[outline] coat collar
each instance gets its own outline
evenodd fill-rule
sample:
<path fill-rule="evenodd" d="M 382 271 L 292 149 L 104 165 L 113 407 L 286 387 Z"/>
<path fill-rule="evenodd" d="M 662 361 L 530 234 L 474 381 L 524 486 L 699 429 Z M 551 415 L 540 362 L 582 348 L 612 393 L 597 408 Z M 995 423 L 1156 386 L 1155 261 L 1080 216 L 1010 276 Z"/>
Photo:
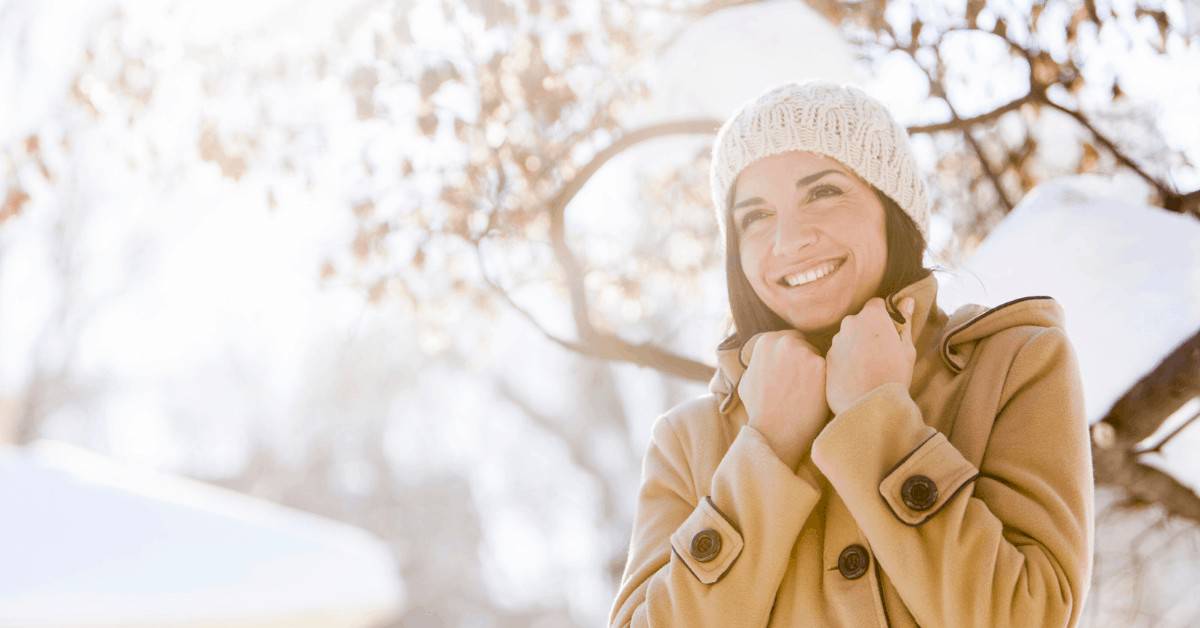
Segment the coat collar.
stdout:
<path fill-rule="evenodd" d="M 940 335 L 937 348 L 942 360 L 955 374 L 964 368 L 976 341 L 1004 329 L 1020 325 L 1033 325 L 1043 327 L 1057 327 L 1065 331 L 1065 313 L 1062 307 L 1052 296 L 1035 295 L 1014 299 L 990 308 L 976 304 L 967 304 L 960 307 L 949 317 Z"/>
<path fill-rule="evenodd" d="M 896 313 L 898 304 L 907 296 L 915 297 L 915 306 L 912 333 L 917 351 L 917 364 L 914 370 L 914 385 L 925 378 L 940 364 L 955 374 L 964 369 L 978 340 L 1008 328 L 1023 325 L 1065 328 L 1065 312 L 1053 297 L 1044 295 L 1027 296 L 1008 301 L 993 307 L 969 303 L 958 308 L 948 317 L 937 304 L 938 284 L 936 277 L 931 273 L 890 294 L 884 301 L 889 312 Z M 720 412 L 727 415 L 735 406 L 737 385 L 752 355 L 754 343 L 753 338 L 743 346 L 717 349 L 718 366 L 709 383 L 709 389 L 718 399 Z M 718 347 L 723 347 L 731 339 L 727 337 Z"/>
<path fill-rule="evenodd" d="M 936 301 L 938 286 L 937 280 L 932 272 L 888 295 L 884 305 L 895 317 L 899 317 L 897 305 L 906 297 L 911 296 L 915 299 L 912 328 L 912 336 L 920 357 L 935 340 L 937 322 L 945 316 L 937 307 Z M 723 414 L 728 413 L 735 406 L 737 385 L 752 356 L 756 336 L 743 345 L 717 349 L 717 369 L 709 383 L 709 390 L 719 399 L 719 411 Z M 727 337 L 719 346 L 726 346 Z"/>

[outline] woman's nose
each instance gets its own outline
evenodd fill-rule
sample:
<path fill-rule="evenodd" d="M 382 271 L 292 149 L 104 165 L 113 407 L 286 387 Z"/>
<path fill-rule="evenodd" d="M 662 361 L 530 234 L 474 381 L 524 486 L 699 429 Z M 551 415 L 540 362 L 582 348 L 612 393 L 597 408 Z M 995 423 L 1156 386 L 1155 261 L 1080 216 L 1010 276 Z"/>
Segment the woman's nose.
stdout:
<path fill-rule="evenodd" d="M 791 256 L 795 252 L 813 243 L 817 237 L 817 231 L 814 226 L 796 218 L 782 216 L 777 222 L 773 251 L 776 256 L 785 257 Z"/>

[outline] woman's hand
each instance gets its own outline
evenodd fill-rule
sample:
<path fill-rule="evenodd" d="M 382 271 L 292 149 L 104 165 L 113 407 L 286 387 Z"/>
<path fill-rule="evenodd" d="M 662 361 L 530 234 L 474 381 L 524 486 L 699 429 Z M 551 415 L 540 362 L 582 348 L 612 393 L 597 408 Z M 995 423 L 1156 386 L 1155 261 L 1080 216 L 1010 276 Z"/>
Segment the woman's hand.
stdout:
<path fill-rule="evenodd" d="M 738 383 L 738 394 L 747 411 L 750 425 L 762 433 L 778 457 L 792 469 L 796 468 L 831 415 L 825 400 L 826 382 L 825 358 L 795 329 L 758 333 L 748 340 L 743 352 L 752 351 L 748 367 Z"/>
<path fill-rule="evenodd" d="M 866 302 L 859 313 L 845 316 L 826 356 L 828 372 L 826 392 L 829 407 L 836 416 L 864 395 L 880 385 L 894 382 L 903 384 L 907 390 L 911 385 L 916 353 L 911 336 L 911 325 L 914 302 L 908 297 L 898 307 L 906 318 L 899 335 L 881 297 L 874 297 Z"/>

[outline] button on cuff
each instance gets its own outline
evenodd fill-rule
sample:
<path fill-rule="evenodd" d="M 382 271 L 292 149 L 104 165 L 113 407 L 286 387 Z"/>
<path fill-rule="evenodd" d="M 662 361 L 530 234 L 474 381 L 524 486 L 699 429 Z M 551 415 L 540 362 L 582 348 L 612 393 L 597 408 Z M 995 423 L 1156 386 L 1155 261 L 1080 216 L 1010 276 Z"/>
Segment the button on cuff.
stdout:
<path fill-rule="evenodd" d="M 706 584 L 713 584 L 723 577 L 739 555 L 743 547 L 743 540 L 739 531 L 722 515 L 709 496 L 704 496 L 688 518 L 671 535 L 671 544 L 675 552 L 695 577 Z"/>
<path fill-rule="evenodd" d="M 942 432 L 936 432 L 905 457 L 884 477 L 879 486 L 880 493 L 896 517 L 908 525 L 917 526 L 933 516 L 959 492 L 979 475 L 977 468 L 958 451 Z"/>
<path fill-rule="evenodd" d="M 706 528 L 695 535 L 692 539 L 690 549 L 691 554 L 698 562 L 709 562 L 719 554 L 722 545 L 721 538 L 718 532 L 710 528 Z"/>
<path fill-rule="evenodd" d="M 916 511 L 924 511 L 930 509 L 936 501 L 938 496 L 938 490 L 936 485 L 930 478 L 919 474 L 908 477 L 901 486 L 901 497 L 906 506 Z"/>

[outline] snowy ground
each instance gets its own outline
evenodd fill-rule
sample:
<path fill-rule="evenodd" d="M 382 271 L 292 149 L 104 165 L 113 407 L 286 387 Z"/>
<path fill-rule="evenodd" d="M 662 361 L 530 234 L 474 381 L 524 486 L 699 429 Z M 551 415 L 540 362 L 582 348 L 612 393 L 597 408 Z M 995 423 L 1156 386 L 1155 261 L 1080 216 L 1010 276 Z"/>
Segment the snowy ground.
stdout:
<path fill-rule="evenodd" d="M 262 626 L 363 627 L 384 619 L 400 605 L 402 588 L 387 546 L 356 528 L 220 488 L 131 466 L 61 443 L 42 441 L 24 449 L 0 448 L 0 511 L 4 511 L 0 549 L 0 626 L 16 628 L 119 626 Z"/>

